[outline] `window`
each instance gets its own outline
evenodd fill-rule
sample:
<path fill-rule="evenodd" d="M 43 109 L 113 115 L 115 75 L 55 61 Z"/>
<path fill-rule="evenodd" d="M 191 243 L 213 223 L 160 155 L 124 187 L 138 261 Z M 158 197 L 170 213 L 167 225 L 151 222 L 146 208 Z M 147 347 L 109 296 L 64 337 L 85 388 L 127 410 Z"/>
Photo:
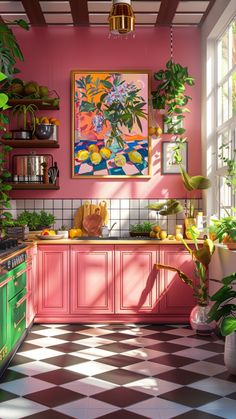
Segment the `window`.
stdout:
<path fill-rule="evenodd" d="M 236 154 L 235 155 L 236 143 L 236 137 L 235 133 L 236 129 L 236 18 L 234 18 L 220 37 L 216 40 L 215 47 L 216 66 L 215 83 L 215 96 L 216 100 L 215 127 L 215 173 L 217 180 L 217 206 L 215 209 L 219 216 L 225 216 L 224 208 L 230 211 L 231 207 L 236 205 L 236 193 L 233 192 L 233 188 L 227 184 L 227 176 L 228 172 L 227 167 L 228 164 L 234 165 Z"/>

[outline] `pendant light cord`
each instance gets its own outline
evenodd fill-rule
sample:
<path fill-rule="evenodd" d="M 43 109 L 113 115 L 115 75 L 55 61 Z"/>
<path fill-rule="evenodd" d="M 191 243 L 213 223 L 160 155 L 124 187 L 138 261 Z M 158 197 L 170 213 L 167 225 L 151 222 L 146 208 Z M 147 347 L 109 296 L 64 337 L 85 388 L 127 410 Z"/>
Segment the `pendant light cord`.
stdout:
<path fill-rule="evenodd" d="M 170 53 L 171 61 L 173 61 L 173 25 L 171 25 L 170 28 Z"/>

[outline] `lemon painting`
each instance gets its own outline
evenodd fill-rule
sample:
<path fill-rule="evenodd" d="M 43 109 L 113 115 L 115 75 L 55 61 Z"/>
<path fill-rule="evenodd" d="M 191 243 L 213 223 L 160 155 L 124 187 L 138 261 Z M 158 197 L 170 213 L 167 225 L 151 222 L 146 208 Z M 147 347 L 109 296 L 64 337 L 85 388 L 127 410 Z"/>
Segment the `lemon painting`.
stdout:
<path fill-rule="evenodd" d="M 72 71 L 72 177 L 99 177 L 108 176 L 112 177 L 139 176 L 149 176 L 149 152 L 148 129 L 148 108 L 149 74 L 143 71 L 134 72 L 84 72 Z"/>

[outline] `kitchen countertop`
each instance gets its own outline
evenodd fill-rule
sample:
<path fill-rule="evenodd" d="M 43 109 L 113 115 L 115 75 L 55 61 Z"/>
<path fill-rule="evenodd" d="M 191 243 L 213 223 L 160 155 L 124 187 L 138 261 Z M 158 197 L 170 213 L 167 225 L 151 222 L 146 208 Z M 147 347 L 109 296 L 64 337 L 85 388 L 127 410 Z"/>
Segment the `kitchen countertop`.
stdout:
<path fill-rule="evenodd" d="M 95 244 L 101 245 L 107 244 L 118 244 L 116 245 L 124 244 L 153 245 L 178 245 L 182 244 L 180 241 L 167 239 L 163 240 L 154 239 L 148 238 L 137 238 L 139 239 L 131 238 L 110 237 L 106 239 L 104 238 L 85 238 L 71 239 L 49 240 L 45 239 L 41 240 L 39 239 L 34 241 L 37 245 L 54 244 L 64 244 L 72 245 Z M 192 240 L 185 239 L 187 244 L 195 244 Z M 198 240 L 198 243 L 203 243 L 203 240 Z"/>

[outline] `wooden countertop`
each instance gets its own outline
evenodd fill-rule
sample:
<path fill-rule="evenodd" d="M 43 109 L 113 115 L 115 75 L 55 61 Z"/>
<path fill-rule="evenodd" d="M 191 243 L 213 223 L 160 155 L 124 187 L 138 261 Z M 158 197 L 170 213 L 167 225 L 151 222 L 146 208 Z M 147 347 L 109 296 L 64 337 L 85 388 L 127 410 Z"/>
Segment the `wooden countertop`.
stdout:
<path fill-rule="evenodd" d="M 93 244 L 102 245 L 107 244 L 116 245 L 135 245 L 133 244 L 140 245 L 178 245 L 182 244 L 180 241 L 167 239 L 163 240 L 153 239 L 128 239 L 130 238 L 112 239 L 113 238 L 105 239 L 101 238 L 97 239 L 88 239 L 82 238 L 84 239 L 71 239 L 49 240 L 43 239 L 42 241 L 41 239 L 33 241 L 39 245 L 50 245 L 61 244 L 66 245 L 64 244 L 73 245 Z M 192 240 L 185 239 L 187 244 L 195 244 Z M 199 244 L 203 243 L 203 240 L 198 240 Z"/>

